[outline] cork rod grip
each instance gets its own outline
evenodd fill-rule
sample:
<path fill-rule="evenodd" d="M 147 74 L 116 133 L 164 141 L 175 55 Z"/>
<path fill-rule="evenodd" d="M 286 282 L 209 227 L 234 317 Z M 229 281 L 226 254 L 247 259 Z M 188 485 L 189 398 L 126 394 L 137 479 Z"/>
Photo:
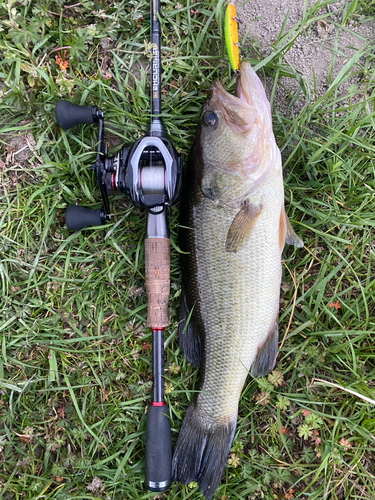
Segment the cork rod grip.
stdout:
<path fill-rule="evenodd" d="M 148 309 L 147 326 L 153 328 L 164 328 L 169 324 L 168 317 L 168 300 L 170 288 L 170 240 L 167 238 L 145 238 L 145 262 L 146 280 L 145 284 L 147 295 Z"/>

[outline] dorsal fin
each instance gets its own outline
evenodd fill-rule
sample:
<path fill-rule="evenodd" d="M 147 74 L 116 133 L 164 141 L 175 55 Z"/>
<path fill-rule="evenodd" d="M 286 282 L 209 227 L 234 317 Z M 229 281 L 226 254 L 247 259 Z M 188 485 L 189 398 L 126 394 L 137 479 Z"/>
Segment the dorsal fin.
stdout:
<path fill-rule="evenodd" d="M 195 330 L 192 325 L 191 318 L 194 308 L 194 306 L 189 312 L 185 293 L 183 288 L 182 290 L 180 300 L 180 321 L 178 326 L 179 346 L 182 353 L 187 360 L 188 361 L 196 366 L 200 366 L 201 352 L 201 339 L 199 334 Z"/>

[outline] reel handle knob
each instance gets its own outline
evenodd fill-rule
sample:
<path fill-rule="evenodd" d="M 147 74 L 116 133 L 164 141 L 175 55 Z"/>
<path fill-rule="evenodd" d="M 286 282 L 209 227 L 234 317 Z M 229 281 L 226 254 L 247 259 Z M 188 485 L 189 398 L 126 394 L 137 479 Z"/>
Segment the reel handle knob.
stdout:
<path fill-rule="evenodd" d="M 68 101 L 64 100 L 60 100 L 57 104 L 55 110 L 55 116 L 57 124 L 63 129 L 67 130 L 73 127 L 78 124 L 92 124 L 98 121 L 98 112 L 96 107 L 92 106 L 82 106 L 76 105 Z"/>
<path fill-rule="evenodd" d="M 78 205 L 69 205 L 65 212 L 65 219 L 68 229 L 75 231 L 80 230 L 87 226 L 96 226 L 104 224 L 104 218 L 103 213 L 101 208 L 97 209 L 88 209 Z"/>

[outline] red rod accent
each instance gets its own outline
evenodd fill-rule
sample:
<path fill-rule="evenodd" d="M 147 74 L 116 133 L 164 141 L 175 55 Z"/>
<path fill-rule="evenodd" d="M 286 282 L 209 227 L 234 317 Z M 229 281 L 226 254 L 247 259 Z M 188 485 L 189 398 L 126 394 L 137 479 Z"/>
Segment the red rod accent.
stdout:
<path fill-rule="evenodd" d="M 151 406 L 160 407 L 166 405 L 166 402 L 164 401 L 162 402 L 151 402 L 150 404 Z"/>
<path fill-rule="evenodd" d="M 153 332 L 154 331 L 164 331 L 164 328 L 151 328 Z"/>
<path fill-rule="evenodd" d="M 111 185 L 113 191 L 115 188 L 114 175 L 113 173 L 111 176 Z"/>

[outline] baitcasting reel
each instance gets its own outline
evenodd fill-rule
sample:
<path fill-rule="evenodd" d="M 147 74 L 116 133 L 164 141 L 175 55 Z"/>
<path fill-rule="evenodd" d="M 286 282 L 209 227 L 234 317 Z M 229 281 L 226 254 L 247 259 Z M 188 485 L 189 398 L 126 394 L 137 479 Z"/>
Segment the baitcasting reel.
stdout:
<path fill-rule="evenodd" d="M 111 218 L 107 191 L 120 190 L 130 197 L 135 206 L 142 209 L 152 209 L 159 207 L 154 213 L 160 213 L 163 206 L 176 204 L 180 194 L 182 178 L 182 166 L 181 157 L 176 151 L 168 139 L 162 136 L 160 127 L 153 127 L 154 120 L 151 124 L 150 135 L 137 140 L 134 144 L 124 146 L 112 156 L 108 156 L 107 144 L 104 140 L 103 112 L 92 106 L 78 106 L 62 99 L 56 106 L 55 113 L 57 123 L 65 130 L 69 129 L 78 124 L 87 124 L 98 123 L 99 127 L 98 136 L 98 144 L 96 160 L 91 169 L 95 172 L 103 203 L 101 209 L 89 209 L 76 205 L 71 205 L 67 208 L 65 216 L 68 228 L 72 230 L 80 230 L 87 226 L 100 225 Z"/>

